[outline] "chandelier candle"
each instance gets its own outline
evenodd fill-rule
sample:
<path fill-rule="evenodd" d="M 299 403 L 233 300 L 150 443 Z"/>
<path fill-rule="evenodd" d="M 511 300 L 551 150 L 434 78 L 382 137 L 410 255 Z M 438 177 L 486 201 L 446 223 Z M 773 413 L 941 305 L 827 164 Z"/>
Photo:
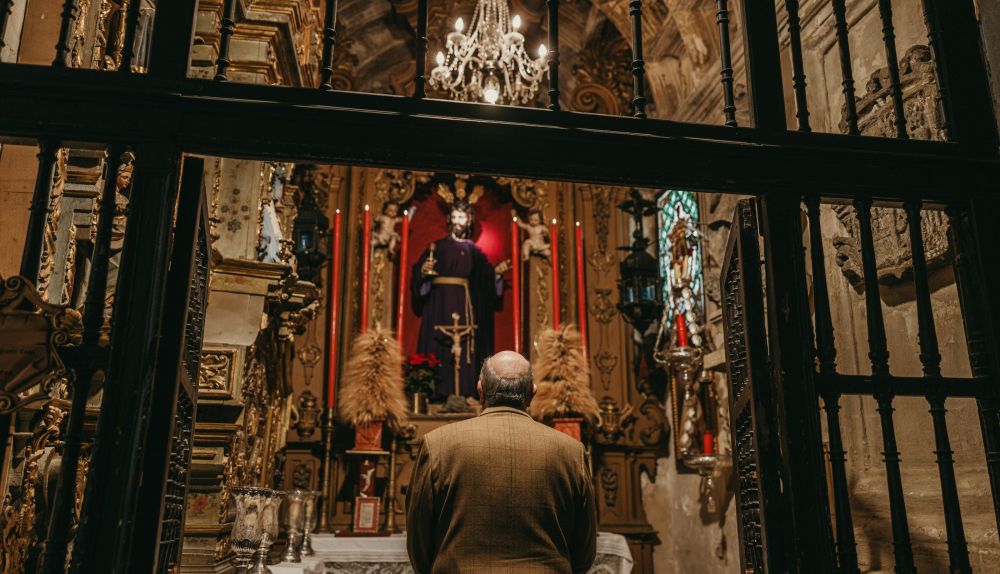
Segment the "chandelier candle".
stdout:
<path fill-rule="evenodd" d="M 361 302 L 361 322 L 360 329 L 362 333 L 366 332 L 368 327 L 369 312 L 368 308 L 371 254 L 371 216 L 370 207 L 367 203 L 364 207 L 363 222 L 362 263 Z"/>
<path fill-rule="evenodd" d="M 399 272 L 397 306 L 397 340 L 402 348 L 403 343 L 404 333 L 405 297 L 408 285 L 407 277 L 408 263 L 408 242 L 410 218 L 408 210 L 404 210 L 403 214 L 400 245 L 398 260 Z"/>
<path fill-rule="evenodd" d="M 519 15 L 510 16 L 509 0 L 478 0 L 467 34 L 464 19 L 456 18 L 453 32 L 446 36 L 446 52 L 438 52 L 435 58 L 436 66 L 431 72 L 430 86 L 448 92 L 450 98 L 461 101 L 481 101 L 492 104 L 525 104 L 532 101 L 539 88 L 539 83 L 548 68 L 546 46 L 539 45 L 538 58 L 532 59 L 524 49 L 525 38 L 519 31 L 522 23 Z"/>
<path fill-rule="evenodd" d="M 581 337 L 582 349 L 585 362 L 588 357 L 587 321 L 586 308 L 585 265 L 583 239 L 583 235 L 581 223 L 578 220 L 575 224 L 575 255 L 577 287 L 577 318 L 578 326 Z"/>
<path fill-rule="evenodd" d="M 678 312 L 675 319 L 676 323 L 677 347 L 688 347 L 688 335 L 685 317 L 682 312 Z"/>
<path fill-rule="evenodd" d="M 512 265 L 511 264 L 513 330 L 514 348 L 515 352 L 521 353 L 521 303 L 520 299 L 521 291 L 520 278 L 522 261 L 521 260 L 520 230 L 518 226 L 518 218 L 514 217 L 511 224 L 511 243 Z"/>
<path fill-rule="evenodd" d="M 333 409 L 335 405 L 336 385 L 337 378 L 338 338 L 340 301 L 341 265 L 341 211 L 337 209 L 334 216 L 333 235 L 334 244 L 328 289 L 329 295 L 329 326 L 326 344 L 328 357 L 328 383 L 326 405 L 327 409 Z"/>
<path fill-rule="evenodd" d="M 558 234 L 558 227 L 557 220 L 553 218 L 550 230 L 551 252 L 552 298 L 552 315 L 553 319 L 552 324 L 555 330 L 560 329 L 560 302 L 559 279 Z"/>

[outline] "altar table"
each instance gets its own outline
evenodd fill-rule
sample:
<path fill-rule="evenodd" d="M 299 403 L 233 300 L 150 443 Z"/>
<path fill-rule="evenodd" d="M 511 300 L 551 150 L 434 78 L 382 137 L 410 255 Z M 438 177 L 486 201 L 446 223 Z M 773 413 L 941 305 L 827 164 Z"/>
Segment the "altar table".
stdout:
<path fill-rule="evenodd" d="M 284 563 L 270 567 L 275 574 L 412 574 L 406 550 L 406 533 L 385 537 L 336 537 L 331 534 L 313 535 L 313 547 L 316 553 L 315 557 L 305 558 L 301 564 Z M 597 538 L 597 557 L 588 574 L 630 574 L 633 566 L 633 560 L 626 539 L 618 534 L 600 532 Z"/>

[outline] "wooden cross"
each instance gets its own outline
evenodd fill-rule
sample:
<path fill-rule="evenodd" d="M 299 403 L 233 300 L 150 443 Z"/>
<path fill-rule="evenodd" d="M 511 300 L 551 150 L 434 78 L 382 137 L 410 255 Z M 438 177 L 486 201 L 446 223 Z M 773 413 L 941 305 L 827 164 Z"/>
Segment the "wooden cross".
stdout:
<path fill-rule="evenodd" d="M 460 365 L 462 350 L 461 342 L 463 337 L 473 335 L 478 326 L 474 324 L 464 325 L 459 325 L 460 315 L 455 311 L 451 316 L 453 320 L 452 325 L 435 326 L 434 328 L 448 336 L 452 342 L 452 351 L 454 362 L 454 375 L 455 395 L 460 396 Z"/>

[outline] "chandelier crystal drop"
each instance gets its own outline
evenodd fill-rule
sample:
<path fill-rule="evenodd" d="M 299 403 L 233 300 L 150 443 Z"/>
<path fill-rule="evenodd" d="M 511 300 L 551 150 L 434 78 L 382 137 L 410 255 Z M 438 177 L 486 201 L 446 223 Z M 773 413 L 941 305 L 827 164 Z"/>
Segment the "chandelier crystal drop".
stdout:
<path fill-rule="evenodd" d="M 548 51 L 544 44 L 538 46 L 538 58 L 531 58 L 524 49 L 524 36 L 518 31 L 522 23 L 519 15 L 511 17 L 508 0 L 478 0 L 467 35 L 464 20 L 460 18 L 455 19 L 455 31 L 448 34 L 446 40 L 446 52 L 438 52 L 435 58 L 436 66 L 431 72 L 430 86 L 447 91 L 453 99 L 461 101 L 481 101 L 491 104 L 524 104 L 532 101 L 539 88 L 539 84 L 548 69 Z"/>

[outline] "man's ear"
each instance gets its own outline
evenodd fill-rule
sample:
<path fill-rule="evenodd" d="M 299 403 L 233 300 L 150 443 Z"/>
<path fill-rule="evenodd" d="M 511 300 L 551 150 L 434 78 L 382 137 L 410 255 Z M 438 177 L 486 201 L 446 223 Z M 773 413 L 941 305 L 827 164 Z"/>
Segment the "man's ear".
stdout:
<path fill-rule="evenodd" d="M 534 396 L 537 392 L 537 384 L 532 383 L 532 396 Z"/>
<path fill-rule="evenodd" d="M 477 392 L 480 398 L 482 398 L 483 393 L 482 386 L 482 381 L 480 378 L 477 383 Z"/>

